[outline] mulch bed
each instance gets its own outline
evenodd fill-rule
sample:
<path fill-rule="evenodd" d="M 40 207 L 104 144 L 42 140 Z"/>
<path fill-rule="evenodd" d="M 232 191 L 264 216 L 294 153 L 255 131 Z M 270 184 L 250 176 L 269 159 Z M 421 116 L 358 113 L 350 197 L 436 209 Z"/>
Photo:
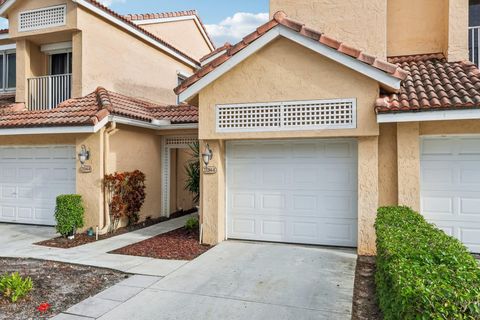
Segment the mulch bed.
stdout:
<path fill-rule="evenodd" d="M 29 296 L 15 303 L 11 303 L 0 296 L 0 319 L 17 320 L 36 319 L 48 319 L 91 296 L 96 294 L 128 277 L 125 273 L 93 267 L 74 265 L 49 261 L 42 261 L 30 259 L 7 259 L 2 258 L 0 261 L 0 274 L 19 272 L 22 277 L 31 277 L 34 287 Z M 40 313 L 36 308 L 43 303 L 47 303 L 52 305 L 46 313 Z"/>
<path fill-rule="evenodd" d="M 374 277 L 375 277 L 376 263 L 376 258 L 374 257 L 359 256 L 357 262 L 355 278 L 352 313 L 352 320 L 377 320 L 384 319 L 378 306 L 378 301 L 376 295 L 376 289 Z"/>
<path fill-rule="evenodd" d="M 176 260 L 192 260 L 209 250 L 211 246 L 199 244 L 199 230 L 190 231 L 184 228 L 181 228 L 176 230 L 163 234 L 157 236 L 125 247 L 115 250 L 109 253 L 137 256 L 148 257 L 159 259 Z"/>
<path fill-rule="evenodd" d="M 169 218 L 164 217 L 154 218 L 149 218 L 137 224 L 128 227 L 124 227 L 118 228 L 115 232 L 99 236 L 99 241 L 113 237 L 130 232 L 138 230 L 145 228 L 173 219 L 181 217 L 186 215 L 191 214 L 197 211 L 196 209 L 192 209 L 187 211 L 182 211 L 171 214 Z M 94 242 L 96 241 L 95 236 L 91 237 L 84 233 L 75 235 L 75 239 L 71 240 L 67 239 L 63 237 L 59 237 L 44 241 L 36 243 L 34 244 L 38 245 L 57 248 L 63 248 L 65 249 L 72 248 Z"/>

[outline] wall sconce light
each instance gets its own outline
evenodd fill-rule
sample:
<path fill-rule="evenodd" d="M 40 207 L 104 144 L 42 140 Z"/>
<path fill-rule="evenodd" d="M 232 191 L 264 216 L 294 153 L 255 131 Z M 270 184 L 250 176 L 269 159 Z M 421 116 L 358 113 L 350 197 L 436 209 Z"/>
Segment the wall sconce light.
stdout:
<path fill-rule="evenodd" d="M 204 152 L 202 154 L 202 158 L 205 165 L 206 166 L 208 167 L 209 162 L 211 161 L 213 157 L 213 153 L 208 144 L 206 144 L 205 147 Z"/>
<path fill-rule="evenodd" d="M 203 169 L 204 174 L 214 174 L 217 172 L 217 168 L 216 167 L 208 166 L 210 161 L 213 159 L 213 153 L 208 144 L 206 144 L 205 147 L 204 151 L 202 154 L 202 159 L 205 165 Z"/>
<path fill-rule="evenodd" d="M 84 165 L 87 160 L 89 160 L 90 156 L 90 150 L 89 152 L 84 144 L 83 146 L 82 144 L 80 153 L 78 155 L 79 160 L 82 165 Z"/>

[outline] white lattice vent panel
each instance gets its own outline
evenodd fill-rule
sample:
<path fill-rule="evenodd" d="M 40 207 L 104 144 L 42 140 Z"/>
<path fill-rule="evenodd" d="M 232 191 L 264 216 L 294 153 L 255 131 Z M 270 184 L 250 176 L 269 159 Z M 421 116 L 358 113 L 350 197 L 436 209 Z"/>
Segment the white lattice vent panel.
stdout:
<path fill-rule="evenodd" d="M 66 5 L 58 5 L 60 6 L 55 6 L 21 12 L 19 16 L 19 31 L 28 31 L 37 30 L 66 25 Z"/>
<path fill-rule="evenodd" d="M 218 105 L 216 111 L 216 126 L 217 132 L 244 132 L 267 131 L 296 130 L 329 129 L 345 129 L 356 128 L 357 124 L 356 117 L 356 99 L 337 99 L 335 100 L 325 100 L 271 103 L 255 104 Z"/>
<path fill-rule="evenodd" d="M 165 145 L 168 147 L 183 146 L 188 146 L 193 144 L 199 140 L 195 137 L 166 137 L 165 141 Z"/>

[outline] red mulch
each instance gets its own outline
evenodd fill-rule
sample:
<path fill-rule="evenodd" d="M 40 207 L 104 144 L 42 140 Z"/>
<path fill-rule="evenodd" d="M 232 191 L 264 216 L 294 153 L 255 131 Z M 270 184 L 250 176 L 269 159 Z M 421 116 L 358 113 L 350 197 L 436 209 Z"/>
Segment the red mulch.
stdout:
<path fill-rule="evenodd" d="M 169 218 L 164 217 L 154 218 L 149 218 L 137 224 L 127 227 L 122 227 L 117 229 L 114 233 L 110 233 L 103 235 L 99 235 L 99 241 L 113 237 L 130 232 L 138 230 L 145 228 L 173 219 L 177 218 L 196 212 L 196 209 L 192 209 L 187 211 L 182 211 L 171 214 Z M 96 241 L 95 236 L 91 237 L 84 233 L 74 235 L 76 239 L 70 240 L 63 237 L 59 237 L 44 241 L 36 243 L 34 244 L 43 246 L 68 249 L 94 242 Z"/>
<path fill-rule="evenodd" d="M 209 250 L 211 246 L 199 244 L 199 230 L 190 231 L 183 228 L 182 228 L 157 236 L 110 252 L 111 253 L 136 256 L 149 257 L 158 259 L 177 260 L 192 260 Z"/>

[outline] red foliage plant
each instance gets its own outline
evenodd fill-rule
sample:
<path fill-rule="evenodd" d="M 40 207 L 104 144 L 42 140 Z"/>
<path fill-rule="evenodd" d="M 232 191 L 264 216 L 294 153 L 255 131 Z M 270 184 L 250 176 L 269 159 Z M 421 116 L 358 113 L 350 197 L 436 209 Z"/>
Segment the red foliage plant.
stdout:
<path fill-rule="evenodd" d="M 51 306 L 51 305 L 47 303 L 44 303 L 40 304 L 37 308 L 37 310 L 41 313 L 46 313 L 49 309 Z"/>
<path fill-rule="evenodd" d="M 117 230 L 120 219 L 124 217 L 128 218 L 128 225 L 134 224 L 138 222 L 141 208 L 143 205 L 146 197 L 145 186 L 146 177 L 144 173 L 138 170 L 131 172 L 116 173 L 109 175 L 105 175 L 104 180 L 105 191 L 107 195 L 107 199 L 111 218 L 113 222 L 111 226 L 113 230 Z"/>

